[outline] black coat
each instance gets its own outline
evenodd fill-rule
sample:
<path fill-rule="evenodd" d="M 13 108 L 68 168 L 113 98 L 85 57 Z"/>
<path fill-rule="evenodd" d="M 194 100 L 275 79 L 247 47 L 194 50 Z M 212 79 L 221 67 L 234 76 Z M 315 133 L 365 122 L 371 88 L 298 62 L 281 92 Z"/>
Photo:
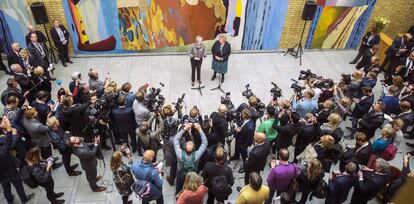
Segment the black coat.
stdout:
<path fill-rule="evenodd" d="M 88 171 L 95 170 L 98 162 L 96 158 L 96 156 L 98 148 L 96 145 L 89 143 L 85 143 L 83 146 L 79 147 L 75 147 L 73 148 L 73 152 L 79 159 L 83 170 Z"/>
<path fill-rule="evenodd" d="M 384 175 L 381 175 L 374 172 L 368 171 L 364 171 L 363 177 L 363 181 L 358 180 L 358 182 L 355 186 L 353 196 L 352 194 L 351 204 L 364 204 L 373 199 L 377 194 L 386 184 L 388 180 L 388 176 Z"/>
<path fill-rule="evenodd" d="M 30 65 L 26 66 L 25 65 L 25 64 L 21 58 L 20 60 L 20 64 L 23 69 L 34 68 L 35 68 L 40 65 L 40 61 L 39 63 L 34 57 L 30 56 L 29 55 L 28 64 Z"/>
<path fill-rule="evenodd" d="M 46 104 L 36 102 L 38 101 L 33 101 L 31 104 L 31 106 L 35 108 L 38 113 L 38 119 L 42 124 L 46 125 L 46 123 L 47 117 L 50 111 L 51 111 L 49 106 Z"/>
<path fill-rule="evenodd" d="M 34 86 L 34 84 L 32 80 L 32 77 L 30 77 L 25 74 L 14 74 L 14 78 L 17 82 L 19 85 L 21 89 L 22 93 L 24 93 L 30 89 Z"/>
<path fill-rule="evenodd" d="M 130 107 L 118 107 L 111 110 L 111 117 L 114 123 L 115 128 L 116 132 L 121 133 L 135 132 L 136 125 L 135 122 L 135 116 L 132 108 Z"/>
<path fill-rule="evenodd" d="M 395 117 L 402 120 L 403 120 L 404 124 L 404 125 L 401 130 L 404 134 L 406 131 L 408 126 L 412 125 L 414 120 L 414 113 L 412 110 L 410 112 L 402 113 L 401 113 Z"/>
<path fill-rule="evenodd" d="M 48 66 L 49 67 L 48 55 L 48 51 L 46 45 L 42 43 L 39 43 L 42 48 L 45 55 L 45 58 L 42 58 L 41 52 L 37 49 L 35 45 L 32 42 L 28 44 L 27 48 L 29 51 L 31 55 L 39 64 L 39 66 L 42 66 L 45 70 Z M 46 70 L 45 71 L 46 73 Z"/>
<path fill-rule="evenodd" d="M 12 133 L 8 132 L 5 137 L 0 138 L 2 145 L 0 145 L 0 183 L 6 183 L 14 181 L 18 181 L 21 180 L 18 171 L 15 169 L 19 167 L 19 166 L 15 157 L 12 156 L 9 152 L 12 147 Z"/>
<path fill-rule="evenodd" d="M 407 42 L 403 42 L 403 38 L 401 37 L 397 37 L 399 38 L 394 39 L 391 45 L 387 50 L 385 54 L 388 56 L 386 57 L 398 58 L 400 57 L 396 57 L 397 52 L 398 54 L 399 49 L 408 49 L 409 47 L 409 43 Z M 404 55 L 404 52 L 403 54 L 400 55 Z"/>
<path fill-rule="evenodd" d="M 323 134 L 319 126 L 319 124 L 308 124 L 301 128 L 302 129 L 298 132 L 296 141 L 294 153 L 296 159 L 296 156 L 303 152 L 303 151 L 306 147 L 308 145 L 319 140 L 319 137 Z"/>
<path fill-rule="evenodd" d="M 248 158 L 246 162 L 244 167 L 246 172 L 258 172 L 263 171 L 264 168 L 267 163 L 267 158 L 270 152 L 270 145 L 268 141 L 265 141 L 265 143 L 257 145 L 254 145 L 253 149 L 249 152 Z"/>
<path fill-rule="evenodd" d="M 356 104 L 352 112 L 352 117 L 360 118 L 364 116 L 367 112 L 368 113 L 374 102 L 374 96 L 372 95 L 367 97 L 366 97 L 363 99 L 358 102 L 360 103 L 356 103 Z"/>
<path fill-rule="evenodd" d="M 234 184 L 234 180 L 233 173 L 232 169 L 227 165 L 220 165 L 215 162 L 207 162 L 204 167 L 201 175 L 202 175 L 204 182 L 204 183 L 208 188 L 212 188 L 211 181 L 214 177 L 225 175 L 227 179 L 228 184 L 231 186 Z"/>
<path fill-rule="evenodd" d="M 363 148 L 361 149 L 357 152 L 355 152 L 356 158 L 356 162 L 359 164 L 366 166 L 368 163 L 370 157 L 372 153 L 372 145 L 370 141 L 369 144 Z"/>
<path fill-rule="evenodd" d="M 370 50 L 372 49 L 366 49 L 363 53 L 362 59 L 361 60 L 356 66 L 357 69 L 359 69 L 364 67 L 368 65 L 371 65 L 371 59 L 375 54 Z"/>
<path fill-rule="evenodd" d="M 47 39 L 44 34 L 40 31 L 36 30 L 35 32 L 37 37 L 38 42 L 42 43 L 46 43 Z M 30 36 L 32 32 L 29 32 L 25 37 L 26 45 L 29 45 L 31 41 L 30 40 Z"/>
<path fill-rule="evenodd" d="M 373 111 L 370 111 L 370 112 L 364 115 L 361 119 L 359 123 L 360 131 L 364 133 L 367 137 L 368 141 L 369 140 L 373 137 L 374 137 L 376 129 L 380 127 L 383 124 L 384 120 L 384 114 L 383 112 L 379 112 L 377 113 Z"/>
<path fill-rule="evenodd" d="M 292 138 L 300 131 L 301 127 L 301 126 L 298 122 L 297 124 L 291 123 L 285 126 L 279 125 L 278 124 L 279 119 L 280 118 L 276 117 L 272 127 L 274 129 L 278 132 L 278 135 L 276 139 L 276 149 L 285 148 L 289 147 L 292 143 Z"/>
<path fill-rule="evenodd" d="M 76 104 L 68 108 L 63 108 L 62 111 L 63 116 L 66 123 L 67 124 L 62 124 L 62 128 L 65 130 L 69 130 L 72 134 L 72 135 L 81 136 L 85 135 L 86 132 L 83 131 L 88 124 L 87 115 L 89 113 L 85 113 L 85 110 L 89 107 L 90 103 L 88 102 L 89 103 L 80 104 Z"/>
<path fill-rule="evenodd" d="M 60 38 L 59 35 L 54 27 L 50 30 L 51 37 L 56 47 L 61 46 L 63 45 L 61 41 L 60 42 Z M 60 28 L 64 35 L 65 39 L 65 40 L 69 41 L 69 33 L 66 28 L 62 25 L 59 25 Z M 68 43 L 67 41 L 66 46 Z"/>
<path fill-rule="evenodd" d="M 227 119 L 223 116 L 216 112 L 213 112 L 210 117 L 212 120 L 212 126 L 213 132 L 217 139 L 217 141 L 222 142 L 220 143 L 224 144 L 225 138 L 228 132 L 228 123 Z"/>
<path fill-rule="evenodd" d="M 215 58 L 215 56 L 222 57 L 223 59 L 223 61 L 227 61 L 231 53 L 231 45 L 227 42 L 226 41 L 223 47 L 221 52 L 220 49 L 220 45 L 219 41 L 216 41 L 213 45 L 211 49 L 211 52 L 213 56 L 213 60 L 217 60 Z"/>
<path fill-rule="evenodd" d="M 11 69 L 11 65 L 14 64 L 20 64 L 20 56 L 13 51 L 12 51 L 8 53 L 7 58 L 9 68 Z"/>
<path fill-rule="evenodd" d="M 374 36 L 370 41 L 369 38 L 370 37 L 372 33 L 371 32 L 367 32 L 362 39 L 361 45 L 360 46 L 359 51 L 363 51 L 372 47 L 372 46 L 380 43 L 380 36 L 378 34 Z"/>
<path fill-rule="evenodd" d="M 253 140 L 255 129 L 255 123 L 251 118 L 248 122 L 242 127 L 240 132 L 236 134 L 236 140 L 240 143 L 247 144 L 247 146 L 249 146 L 253 144 Z M 241 126 L 243 122 L 241 121 L 237 123 L 239 127 Z"/>
<path fill-rule="evenodd" d="M 411 107 L 411 108 L 414 112 L 414 95 L 407 95 L 403 97 L 402 97 L 400 101 L 408 101 L 410 103 Z"/>
<path fill-rule="evenodd" d="M 329 180 L 329 189 L 327 197 L 325 201 L 325 204 L 340 204 L 346 201 L 350 190 L 353 187 L 357 180 L 356 179 L 353 175 L 349 175 L 343 174 L 345 175 L 337 175 L 335 179 L 333 179 Z"/>

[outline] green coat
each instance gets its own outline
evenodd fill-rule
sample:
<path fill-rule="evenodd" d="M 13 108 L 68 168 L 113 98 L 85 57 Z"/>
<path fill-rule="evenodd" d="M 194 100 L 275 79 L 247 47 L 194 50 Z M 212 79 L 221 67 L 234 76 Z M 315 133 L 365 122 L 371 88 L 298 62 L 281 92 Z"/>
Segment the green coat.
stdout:
<path fill-rule="evenodd" d="M 262 122 L 257 129 L 257 132 L 260 132 L 265 133 L 266 137 L 266 138 L 270 143 L 270 141 L 274 141 L 277 137 L 278 134 L 276 130 L 272 128 L 273 122 L 274 124 L 274 119 L 272 118 L 273 119 L 269 119 Z"/>

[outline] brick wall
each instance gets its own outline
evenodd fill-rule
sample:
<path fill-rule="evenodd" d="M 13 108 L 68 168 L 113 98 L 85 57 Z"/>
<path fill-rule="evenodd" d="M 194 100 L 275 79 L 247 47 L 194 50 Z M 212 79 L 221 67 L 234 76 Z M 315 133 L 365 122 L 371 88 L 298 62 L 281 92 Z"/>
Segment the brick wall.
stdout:
<path fill-rule="evenodd" d="M 302 13 L 305 1 L 306 0 L 289 0 L 288 10 L 287 14 L 285 18 L 285 23 L 283 29 L 281 38 L 279 48 L 286 48 L 294 46 L 295 44 L 299 42 L 300 36 L 303 28 L 304 22 L 301 18 Z M 305 45 L 310 25 L 311 22 L 308 22 L 306 28 L 305 27 L 305 32 L 302 43 L 304 47 Z"/>
<path fill-rule="evenodd" d="M 390 20 L 390 24 L 386 26 L 383 32 L 391 38 L 395 38 L 397 34 L 406 32 L 410 26 L 414 25 L 414 17 L 413 13 L 414 9 L 414 0 L 377 0 L 376 5 L 372 13 L 371 18 L 368 24 L 367 29 L 374 25 L 374 18 L 378 16 L 384 17 Z"/>
<path fill-rule="evenodd" d="M 50 29 L 52 28 L 53 20 L 57 20 L 68 29 L 66 18 L 63 7 L 62 2 L 62 0 L 42 0 L 45 5 L 48 15 L 49 19 L 49 23 L 47 24 L 46 25 L 46 30 L 48 31 L 45 31 L 43 25 L 37 25 L 36 27 L 44 33 L 47 32 L 50 38 Z M 73 49 L 71 40 L 69 40 L 69 53 L 73 55 Z M 30 5 L 30 3 L 36 2 L 39 0 L 27 0 L 28 4 Z M 52 45 L 54 46 L 53 43 L 52 41 Z"/>

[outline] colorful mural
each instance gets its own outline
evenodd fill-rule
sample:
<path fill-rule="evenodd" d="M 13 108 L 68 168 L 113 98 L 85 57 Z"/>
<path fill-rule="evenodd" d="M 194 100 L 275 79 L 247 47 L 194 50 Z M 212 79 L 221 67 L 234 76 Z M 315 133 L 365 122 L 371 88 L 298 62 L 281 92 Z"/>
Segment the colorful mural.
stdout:
<path fill-rule="evenodd" d="M 335 49 L 356 48 L 361 37 L 365 29 L 370 15 L 375 4 L 376 0 L 371 0 L 359 1 L 355 0 L 331 1 L 328 0 L 323 2 L 319 0 L 318 4 L 324 3 L 325 6 L 318 6 L 318 8 L 311 26 L 306 47 L 309 48 Z M 329 5 L 335 5 L 333 6 L 327 6 Z"/>

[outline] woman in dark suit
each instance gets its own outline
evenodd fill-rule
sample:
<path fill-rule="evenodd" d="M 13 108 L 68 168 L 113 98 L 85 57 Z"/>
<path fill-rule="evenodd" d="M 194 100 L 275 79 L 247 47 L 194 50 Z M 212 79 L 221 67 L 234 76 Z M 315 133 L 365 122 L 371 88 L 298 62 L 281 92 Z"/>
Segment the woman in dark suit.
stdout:
<path fill-rule="evenodd" d="M 24 69 L 28 69 L 32 70 L 36 67 L 40 65 L 39 64 L 34 57 L 31 56 L 29 52 L 26 48 L 24 48 L 20 50 L 19 54 L 21 59 L 20 60 L 21 67 Z"/>
<path fill-rule="evenodd" d="M 212 64 L 212 68 L 214 71 L 214 73 L 212 77 L 213 82 L 216 78 L 217 73 L 222 74 L 221 83 L 225 82 L 224 81 L 224 76 L 227 72 L 228 64 L 228 59 L 230 55 L 231 51 L 231 45 L 227 42 L 226 41 L 226 36 L 222 34 L 220 36 L 219 34 L 219 39 L 214 43 L 211 50 L 213 57 Z"/>

